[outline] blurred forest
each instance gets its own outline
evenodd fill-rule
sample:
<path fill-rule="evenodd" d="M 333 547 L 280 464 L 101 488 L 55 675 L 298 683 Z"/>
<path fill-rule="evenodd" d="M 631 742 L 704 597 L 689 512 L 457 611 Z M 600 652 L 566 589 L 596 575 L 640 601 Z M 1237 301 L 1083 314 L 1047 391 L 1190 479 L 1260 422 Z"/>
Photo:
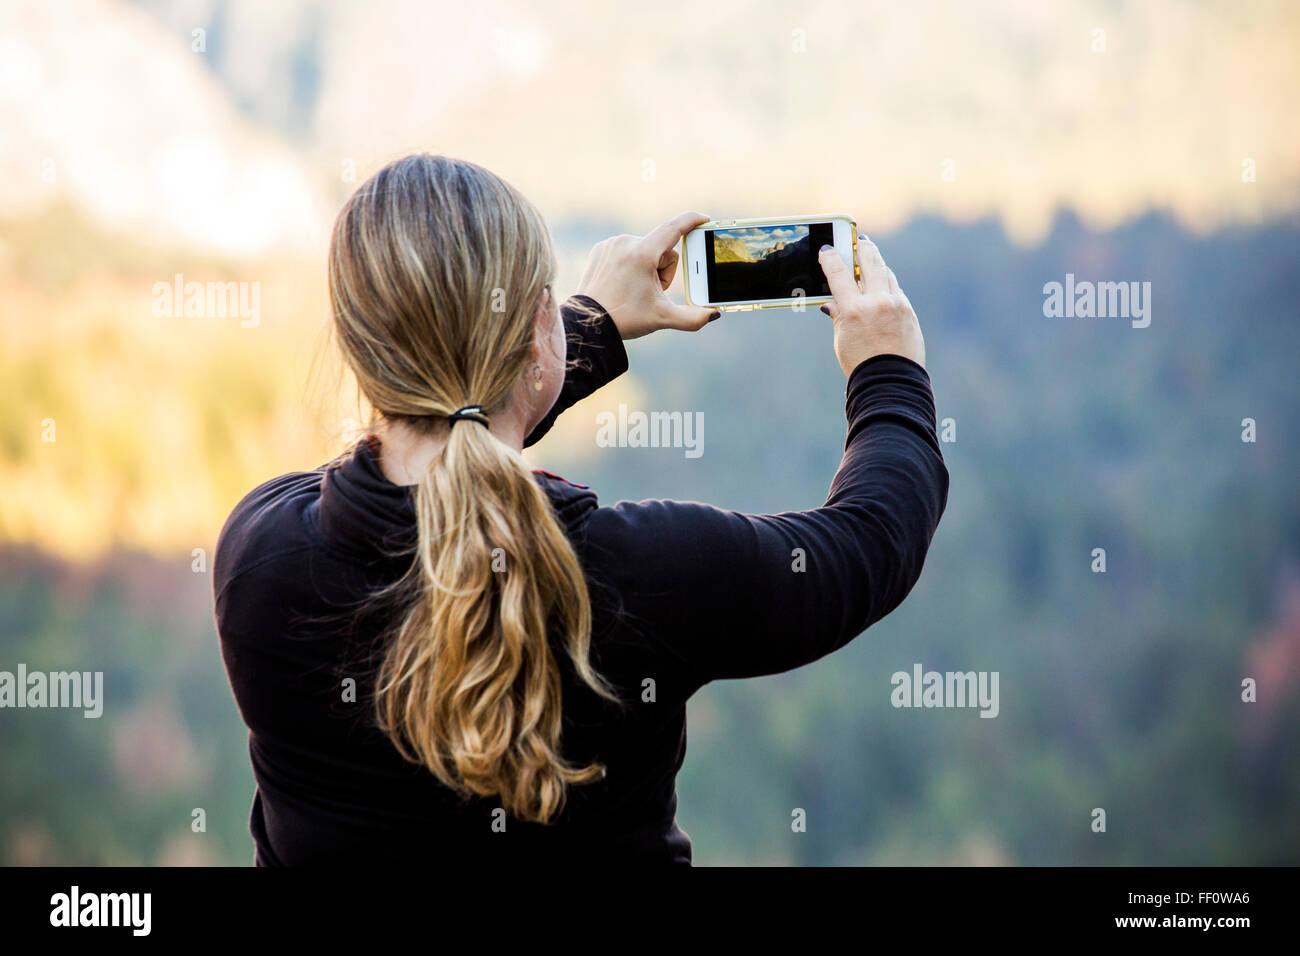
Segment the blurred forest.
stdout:
<path fill-rule="evenodd" d="M 1297 381 L 1300 221 L 1195 234 L 1159 214 L 1101 233 L 1062 213 L 1040 246 L 1015 245 L 997 224 L 919 218 L 877 239 L 922 319 L 940 417 L 953 419 L 956 440 L 945 444 L 952 495 L 921 581 L 904 607 L 841 652 L 796 674 L 705 688 L 692 702 L 679 814 L 702 863 L 1259 864 L 1300 863 L 1300 521 Z M 193 255 L 128 243 L 60 210 L 0 226 L 5 408 L 0 435 L 0 668 L 103 670 L 106 714 L 94 721 L 69 711 L 23 710 L 4 714 L 0 787 L 0 863 L 251 863 L 247 821 L 252 789 L 244 732 L 224 677 L 212 620 L 208 559 L 223 515 L 257 481 L 324 461 L 346 433 L 347 401 L 323 404 L 304 387 L 325 313 L 320 263 L 264 262 L 252 277 L 236 262 L 204 261 L 204 278 L 261 279 L 264 317 L 256 330 L 232 320 L 152 317 L 149 292 L 156 278 L 200 270 Z M 568 413 L 530 458 L 596 490 L 604 501 L 669 496 L 759 512 L 811 507 L 821 503 L 843 446 L 843 384 L 824 315 L 812 311 L 729 314 L 697 335 L 663 333 L 630 344 L 631 374 Z M 999 671 L 1002 712 L 990 721 L 973 710 L 896 710 L 889 704 L 890 674 L 921 662 L 927 669 Z M 679 449 L 598 449 L 594 415 L 623 401 L 641 408 L 704 412 L 704 456 L 688 460 Z M 1042 285 L 1065 277 L 1152 282 L 1152 321 L 1044 318 Z M 568 221 L 554 229 L 566 263 L 624 224 Z M 1089 830 L 1093 807 L 1107 809 L 1107 833 Z M 790 832 L 794 807 L 808 811 L 807 833 Z M 1244 677 L 1258 681 L 1258 703 L 1241 702 Z M 1096 547 L 1107 550 L 1106 574 L 1089 570 Z M 1258 441 L 1242 442 L 1242 419 L 1256 420 Z M 205 810 L 207 833 L 191 832 L 193 809 Z M 57 441 L 40 441 L 45 418 L 57 422 Z"/>

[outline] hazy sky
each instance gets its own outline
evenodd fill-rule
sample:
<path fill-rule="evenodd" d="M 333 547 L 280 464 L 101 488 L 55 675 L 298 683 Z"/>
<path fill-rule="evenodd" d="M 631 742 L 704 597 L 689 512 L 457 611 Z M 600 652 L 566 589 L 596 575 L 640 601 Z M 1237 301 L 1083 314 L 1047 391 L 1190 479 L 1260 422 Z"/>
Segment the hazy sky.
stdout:
<path fill-rule="evenodd" d="M 552 222 L 599 222 L 639 231 L 687 207 L 721 218 L 847 213 L 869 233 L 890 230 L 919 213 L 961 220 L 996 215 L 1022 243 L 1040 239 L 1059 208 L 1070 208 L 1101 229 L 1158 208 L 1198 230 L 1289 215 L 1300 209 L 1300 3 L 1071 0 L 787 2 L 771 0 L 664 1 L 643 17 L 601 0 L 562 0 L 545 6 L 489 0 L 466 5 L 393 0 L 309 3 L 304 0 L 140 0 L 10 0 L 0 6 L 0 216 L 67 196 L 111 223 L 240 252 L 288 243 L 318 250 L 341 199 L 378 166 L 403 153 L 425 149 L 473 159 L 503 174 L 537 202 Z"/>

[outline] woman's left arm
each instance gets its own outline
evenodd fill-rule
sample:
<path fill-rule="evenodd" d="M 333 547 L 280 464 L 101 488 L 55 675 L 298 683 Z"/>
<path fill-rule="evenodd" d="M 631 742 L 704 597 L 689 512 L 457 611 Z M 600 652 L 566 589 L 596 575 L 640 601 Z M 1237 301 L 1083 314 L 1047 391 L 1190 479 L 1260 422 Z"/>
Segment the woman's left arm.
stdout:
<path fill-rule="evenodd" d="M 562 304 L 561 311 L 567 340 L 565 381 L 555 405 L 524 440 L 525 448 L 539 441 L 549 430 L 561 412 L 623 373 L 629 365 L 623 342 L 666 327 L 694 332 L 719 315 L 718 311 L 673 303 L 666 294 L 675 274 L 679 258 L 677 247 L 683 235 L 709 219 L 701 213 L 685 212 L 659 226 L 644 237 L 624 235 L 609 238 L 594 246 L 577 293 Z"/>

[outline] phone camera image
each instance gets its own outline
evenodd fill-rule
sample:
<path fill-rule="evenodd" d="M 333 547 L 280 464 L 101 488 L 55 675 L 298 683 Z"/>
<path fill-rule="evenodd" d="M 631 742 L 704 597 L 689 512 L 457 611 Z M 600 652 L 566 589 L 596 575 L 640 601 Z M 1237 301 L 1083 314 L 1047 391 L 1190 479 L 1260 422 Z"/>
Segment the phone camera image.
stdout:
<path fill-rule="evenodd" d="M 821 245 L 834 245 L 833 223 L 823 222 L 783 224 L 709 230 L 705 232 L 706 264 L 711 301 L 718 303 L 754 301 L 830 295 L 829 289 L 818 260 Z"/>

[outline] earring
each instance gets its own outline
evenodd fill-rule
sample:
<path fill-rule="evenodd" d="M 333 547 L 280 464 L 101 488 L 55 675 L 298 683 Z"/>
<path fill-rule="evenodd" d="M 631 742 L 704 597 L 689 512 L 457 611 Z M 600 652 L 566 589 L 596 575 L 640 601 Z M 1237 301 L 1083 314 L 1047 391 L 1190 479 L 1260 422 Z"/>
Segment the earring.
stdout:
<path fill-rule="evenodd" d="M 542 372 L 540 365 L 535 366 L 536 372 L 534 387 L 535 390 L 540 391 L 543 389 Z"/>

